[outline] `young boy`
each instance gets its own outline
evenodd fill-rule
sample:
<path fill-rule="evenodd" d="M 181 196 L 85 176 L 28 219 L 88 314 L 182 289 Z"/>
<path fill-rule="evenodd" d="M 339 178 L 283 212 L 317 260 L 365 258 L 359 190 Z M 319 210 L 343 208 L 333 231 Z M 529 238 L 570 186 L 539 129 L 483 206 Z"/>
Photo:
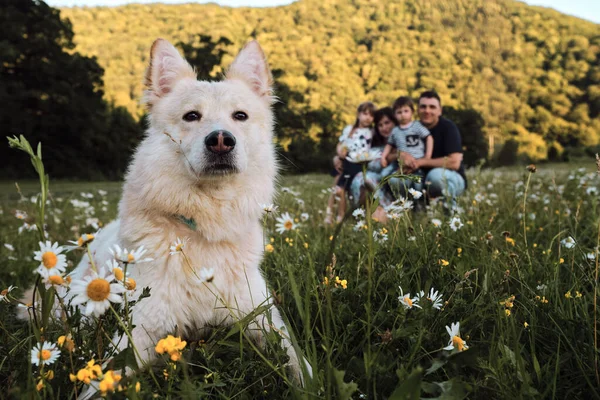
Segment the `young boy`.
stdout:
<path fill-rule="evenodd" d="M 411 154 L 415 159 L 424 158 L 431 158 L 433 147 L 433 139 L 430 134 L 429 130 L 418 121 L 413 121 L 414 103 L 410 97 L 403 96 L 398 98 L 393 105 L 394 113 L 400 125 L 394 128 L 384 149 L 381 159 L 381 165 L 385 168 L 388 164 L 387 158 L 394 147 L 399 152 L 405 152 Z M 423 171 L 420 169 L 411 173 L 414 175 L 420 175 L 422 180 L 424 177 Z M 423 184 L 414 185 L 416 190 L 420 190 Z"/>

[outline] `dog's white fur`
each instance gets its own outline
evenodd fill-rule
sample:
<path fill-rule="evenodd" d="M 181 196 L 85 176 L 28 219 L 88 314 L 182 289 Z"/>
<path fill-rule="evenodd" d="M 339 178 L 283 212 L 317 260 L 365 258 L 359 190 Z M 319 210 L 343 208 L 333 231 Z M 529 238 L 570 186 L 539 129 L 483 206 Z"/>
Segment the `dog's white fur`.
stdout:
<path fill-rule="evenodd" d="M 154 345 L 169 333 L 180 333 L 188 337 L 197 337 L 205 327 L 230 323 L 251 313 L 258 306 L 271 303 L 268 288 L 259 268 L 263 252 L 262 205 L 271 203 L 274 192 L 274 182 L 277 170 L 273 144 L 272 79 L 263 53 L 257 42 L 250 42 L 241 51 L 230 67 L 223 82 L 197 81 L 194 71 L 169 42 L 159 39 L 152 46 L 150 66 L 147 71 L 145 99 L 150 111 L 147 135 L 138 148 L 126 175 L 118 220 L 108 225 L 92 244 L 91 249 L 98 266 L 110 258 L 109 247 L 116 243 L 130 250 L 144 245 L 153 261 L 129 266 L 130 276 L 136 280 L 138 293 L 144 287 L 151 287 L 151 296 L 139 302 L 132 310 L 134 343 L 146 362 L 155 357 Z M 211 156 L 203 139 L 214 130 L 227 130 L 235 136 L 236 143 L 229 160 L 236 172 L 211 172 Z M 170 255 L 169 248 L 176 238 L 190 238 L 184 249 L 196 272 L 203 268 L 214 268 L 214 279 L 209 283 L 200 283 L 180 255 Z M 271 306 L 271 328 L 264 315 L 255 321 L 261 328 L 287 331 L 278 310 Z M 289 340 L 284 338 L 284 345 L 290 358 L 289 364 L 300 379 L 301 373 L 297 355 Z M 74 278 L 89 274 L 89 261 L 85 257 L 74 272 Z M 201 113 L 200 121 L 187 122 L 182 117 L 190 111 Z M 196 231 L 179 220 L 178 216 L 193 219 L 197 226 Z M 233 116 L 239 110 L 249 115 L 246 121 L 236 120 Z M 262 329 L 249 329 L 260 340 Z"/>

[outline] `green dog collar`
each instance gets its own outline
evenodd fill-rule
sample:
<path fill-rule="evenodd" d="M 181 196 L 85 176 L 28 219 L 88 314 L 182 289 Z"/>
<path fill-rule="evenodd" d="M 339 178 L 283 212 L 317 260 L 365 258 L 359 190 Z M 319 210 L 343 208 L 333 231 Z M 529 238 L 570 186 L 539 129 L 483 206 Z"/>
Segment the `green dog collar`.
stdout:
<path fill-rule="evenodd" d="M 178 215 L 177 218 L 183 223 L 189 227 L 192 231 L 196 231 L 197 228 L 195 220 L 192 218 L 187 218 L 181 215 Z"/>

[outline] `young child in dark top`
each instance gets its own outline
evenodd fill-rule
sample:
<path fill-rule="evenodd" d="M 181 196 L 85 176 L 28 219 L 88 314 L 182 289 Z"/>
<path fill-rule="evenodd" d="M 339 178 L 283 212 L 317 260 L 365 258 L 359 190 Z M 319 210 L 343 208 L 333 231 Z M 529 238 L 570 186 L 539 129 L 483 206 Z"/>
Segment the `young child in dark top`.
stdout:
<path fill-rule="evenodd" d="M 325 223 L 330 225 L 333 221 L 333 209 L 335 205 L 336 198 L 340 198 L 337 213 L 336 222 L 341 222 L 346 211 L 346 194 L 355 175 L 361 171 L 361 164 L 353 162 L 347 159 L 348 155 L 359 154 L 369 151 L 373 135 L 373 131 L 372 127 L 374 115 L 376 108 L 374 104 L 370 102 L 362 102 L 357 109 L 357 117 L 354 125 L 349 125 L 345 127 L 339 140 L 337 147 L 337 156 L 342 164 L 342 171 L 335 184 L 334 189 L 329 198 L 326 213 Z M 334 158 L 334 164 L 338 161 Z"/>

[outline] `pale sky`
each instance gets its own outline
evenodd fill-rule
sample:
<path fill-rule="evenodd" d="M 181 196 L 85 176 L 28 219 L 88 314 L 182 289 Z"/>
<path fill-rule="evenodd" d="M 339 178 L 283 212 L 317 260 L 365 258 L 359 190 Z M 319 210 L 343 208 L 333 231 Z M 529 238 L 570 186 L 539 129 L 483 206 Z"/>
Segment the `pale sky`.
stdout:
<path fill-rule="evenodd" d="M 188 2 L 205 3 L 212 2 L 220 5 L 233 7 L 246 6 L 265 7 L 283 5 L 292 3 L 292 0 L 214 0 L 210 1 L 202 0 L 191 1 L 179 0 L 163 0 L 159 1 L 153 0 L 46 0 L 46 3 L 52 6 L 59 7 L 86 6 L 115 6 L 130 3 L 184 3 Z M 600 23 L 600 0 L 526 0 L 525 2 L 532 5 L 536 5 L 553 8 L 563 13 L 572 15 L 598 23 Z"/>

